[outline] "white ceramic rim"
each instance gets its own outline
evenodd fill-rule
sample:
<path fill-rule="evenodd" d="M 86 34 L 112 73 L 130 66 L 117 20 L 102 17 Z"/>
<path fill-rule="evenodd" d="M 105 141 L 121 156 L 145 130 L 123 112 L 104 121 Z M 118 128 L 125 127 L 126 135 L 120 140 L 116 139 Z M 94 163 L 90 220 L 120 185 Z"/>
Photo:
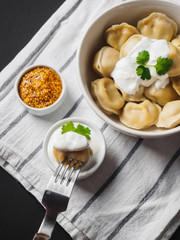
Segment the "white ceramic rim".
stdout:
<path fill-rule="evenodd" d="M 35 65 L 31 65 L 21 71 L 16 80 L 14 86 L 15 92 L 17 97 L 22 105 L 26 108 L 32 113 L 35 114 L 40 115 L 42 114 L 39 114 L 44 112 L 44 115 L 49 113 L 55 110 L 56 110 L 56 106 L 59 107 L 64 100 L 66 92 L 66 86 L 64 81 L 59 71 L 54 67 L 48 64 L 49 65 L 43 64 L 33 64 Z M 22 101 L 21 97 L 19 95 L 18 88 L 20 81 L 25 73 L 26 73 L 38 67 L 45 67 L 53 69 L 59 76 L 61 80 L 62 84 L 62 91 L 58 99 L 51 105 L 47 107 L 43 108 L 35 108 L 28 105 Z"/>
<path fill-rule="evenodd" d="M 89 127 L 94 131 L 97 136 L 97 137 L 99 140 L 100 149 L 98 150 L 100 154 L 100 156 L 95 165 L 91 168 L 86 171 L 80 172 L 79 177 L 78 175 L 78 180 L 81 180 L 86 178 L 92 175 L 101 165 L 104 159 L 106 151 L 106 145 L 104 137 L 102 133 L 98 127 L 93 123 L 89 121 L 82 118 L 74 117 L 69 117 L 71 118 L 66 118 L 61 120 L 57 122 L 49 129 L 44 138 L 43 145 L 43 155 L 48 166 L 54 171 L 55 171 L 55 166 L 53 165 L 51 160 L 49 159 L 47 151 L 48 147 L 48 143 L 51 136 L 56 129 L 62 126 L 62 124 L 63 124 L 70 121 L 74 122 L 81 123 L 88 126 Z"/>
<path fill-rule="evenodd" d="M 102 119 L 114 128 L 119 131 L 127 135 L 134 136 L 132 137 L 152 138 L 166 137 L 173 134 L 180 132 L 180 126 L 175 127 L 175 128 L 154 132 L 149 131 L 147 132 L 133 129 L 129 128 L 124 125 L 120 125 L 115 122 L 112 120 L 104 113 L 98 108 L 93 99 L 91 100 L 85 90 L 83 83 L 81 79 L 80 66 L 80 62 L 81 46 L 88 32 L 99 19 L 103 16 L 107 14 L 111 11 L 122 5 L 128 5 L 135 2 L 144 2 L 144 0 L 129 0 L 131 1 L 119 3 L 108 10 L 99 15 L 87 28 L 82 38 L 78 47 L 77 54 L 77 62 L 76 67 L 78 76 L 78 80 L 81 91 L 87 102 L 94 112 Z M 175 6 L 179 5 L 180 7 L 180 2 L 172 2 L 168 0 L 157 0 L 160 2 L 169 3 Z"/>

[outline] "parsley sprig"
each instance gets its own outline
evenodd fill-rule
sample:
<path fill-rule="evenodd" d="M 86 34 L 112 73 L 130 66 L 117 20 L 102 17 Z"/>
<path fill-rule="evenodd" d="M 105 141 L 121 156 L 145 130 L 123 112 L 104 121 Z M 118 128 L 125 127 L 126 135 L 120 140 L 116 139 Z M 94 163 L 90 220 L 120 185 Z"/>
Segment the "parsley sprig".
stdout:
<path fill-rule="evenodd" d="M 90 139 L 91 130 L 87 127 L 82 126 L 84 125 L 79 124 L 75 127 L 73 122 L 71 121 L 69 122 L 68 122 L 62 125 L 62 129 L 61 134 L 63 134 L 70 131 L 75 132 L 84 136 L 88 139 Z"/>
<path fill-rule="evenodd" d="M 149 60 L 150 56 L 149 52 L 145 50 L 140 52 L 139 53 L 136 59 L 137 64 L 139 64 L 136 69 L 136 71 L 137 75 L 141 76 L 142 81 L 143 80 L 147 79 L 147 80 L 151 79 L 151 75 L 148 67 L 153 67 L 155 68 L 158 75 L 163 75 L 167 73 L 170 69 L 173 63 L 173 60 L 166 58 L 158 57 L 156 63 L 156 65 L 149 65 L 147 64 Z"/>
<path fill-rule="evenodd" d="M 151 77 L 150 73 L 149 68 L 142 66 L 144 65 L 139 65 L 136 69 L 137 76 L 138 75 L 140 75 L 142 80 L 148 79 L 147 80 L 151 79 Z"/>

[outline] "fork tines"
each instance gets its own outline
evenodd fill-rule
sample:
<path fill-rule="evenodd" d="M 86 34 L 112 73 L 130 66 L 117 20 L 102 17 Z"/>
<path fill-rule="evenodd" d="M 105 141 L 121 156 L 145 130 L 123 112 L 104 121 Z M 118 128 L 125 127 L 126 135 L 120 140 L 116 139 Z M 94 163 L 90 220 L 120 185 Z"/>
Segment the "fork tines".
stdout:
<path fill-rule="evenodd" d="M 54 177 L 55 175 L 55 182 L 60 181 L 61 185 L 65 180 L 65 184 L 68 185 L 71 181 L 73 177 L 73 174 L 77 175 L 75 173 L 75 172 L 79 172 L 77 174 L 79 173 L 80 168 L 81 164 L 77 160 L 73 159 L 67 159 L 65 158 L 58 167 L 56 171 Z M 75 178 L 76 180 L 76 177 Z"/>

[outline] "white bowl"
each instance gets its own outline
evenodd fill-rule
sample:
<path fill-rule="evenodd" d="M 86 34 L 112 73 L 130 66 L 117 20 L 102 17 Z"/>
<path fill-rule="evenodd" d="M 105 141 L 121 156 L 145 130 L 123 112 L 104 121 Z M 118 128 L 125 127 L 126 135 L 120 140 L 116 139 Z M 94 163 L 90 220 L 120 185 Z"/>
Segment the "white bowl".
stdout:
<path fill-rule="evenodd" d="M 49 65 L 31 65 L 23 70 L 19 75 L 16 80 L 14 87 L 15 92 L 17 96 L 17 97 L 22 105 L 31 113 L 35 115 L 40 116 L 48 114 L 54 111 L 58 108 L 60 107 L 60 106 L 63 102 L 65 98 L 67 90 L 66 87 L 65 83 L 63 80 L 63 79 L 58 70 L 53 67 Z M 19 94 L 18 87 L 22 77 L 23 77 L 24 74 L 37 67 L 45 67 L 53 69 L 60 77 L 62 84 L 62 91 L 59 98 L 51 105 L 47 107 L 43 108 L 35 108 L 30 106 L 23 102 Z"/>
<path fill-rule="evenodd" d="M 175 133 L 180 132 L 180 126 L 176 127 L 172 129 L 160 129 L 153 127 L 143 130 L 135 130 L 131 129 L 120 123 L 118 117 L 111 117 L 104 114 L 98 107 L 92 97 L 90 90 L 90 83 L 100 77 L 92 70 L 92 60 L 95 54 L 102 46 L 107 45 L 104 40 L 104 36 L 105 30 L 114 24 L 119 24 L 123 22 L 126 22 L 135 26 L 136 26 L 138 20 L 139 20 L 146 16 L 152 12 L 157 11 L 165 13 L 177 23 L 180 30 L 180 2 L 176 1 L 175 3 L 169 1 L 153 0 L 138 0 L 132 1 L 124 2 L 118 5 L 107 11 L 100 16 L 90 25 L 82 39 L 78 50 L 77 57 L 77 66 L 78 78 L 81 90 L 85 98 L 89 104 L 91 108 L 95 111 L 98 116 L 110 125 L 121 132 L 135 137 L 152 138 L 156 138 L 170 135 Z"/>
<path fill-rule="evenodd" d="M 43 143 L 43 152 L 45 160 L 50 168 L 54 171 L 55 171 L 58 166 L 57 160 L 56 159 L 53 153 L 53 138 L 56 131 L 60 131 L 62 125 L 66 123 L 67 122 L 72 121 L 75 125 L 80 123 L 81 124 L 90 128 L 91 130 L 91 139 L 89 143 L 90 146 L 93 152 L 93 156 L 92 159 L 87 162 L 81 169 L 78 179 L 81 180 L 88 177 L 94 173 L 100 166 L 103 162 L 106 150 L 106 146 L 105 141 L 103 135 L 97 126 L 93 123 L 89 121 L 79 118 L 71 117 L 73 118 L 67 118 L 60 121 L 55 124 L 50 128 L 45 137 Z"/>

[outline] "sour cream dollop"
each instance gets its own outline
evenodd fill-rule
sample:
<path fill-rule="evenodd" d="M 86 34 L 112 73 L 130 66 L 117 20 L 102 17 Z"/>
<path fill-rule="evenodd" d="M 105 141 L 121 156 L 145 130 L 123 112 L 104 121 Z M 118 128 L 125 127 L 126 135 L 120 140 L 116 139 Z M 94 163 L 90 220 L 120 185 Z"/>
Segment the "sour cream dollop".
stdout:
<path fill-rule="evenodd" d="M 80 151 L 89 147 L 89 144 L 86 137 L 75 132 L 72 132 L 70 131 L 63 134 L 59 134 L 61 133 L 57 132 L 54 138 L 54 140 L 53 147 L 58 150 L 61 151 Z"/>
<path fill-rule="evenodd" d="M 136 74 L 136 69 L 138 65 L 136 61 L 136 59 L 139 53 L 145 50 L 149 52 L 150 56 L 150 58 L 148 62 L 148 65 L 156 65 L 157 58 L 161 56 L 163 58 L 167 58 L 168 56 L 169 50 L 168 43 L 165 39 L 160 40 L 156 39 L 150 39 L 147 37 L 143 37 L 141 41 L 136 44 L 126 57 L 122 58 L 117 62 L 113 71 L 112 71 L 111 75 L 114 80 L 116 85 L 127 93 L 130 94 L 135 94 L 139 89 L 140 85 L 147 87 L 148 87 L 154 83 L 155 83 L 155 87 L 158 89 L 160 88 L 164 88 L 169 82 L 168 74 L 162 75 L 161 76 L 156 73 L 156 69 L 153 67 L 149 67 L 150 72 L 151 76 L 151 79 L 147 80 L 142 80 L 141 77 Z"/>

